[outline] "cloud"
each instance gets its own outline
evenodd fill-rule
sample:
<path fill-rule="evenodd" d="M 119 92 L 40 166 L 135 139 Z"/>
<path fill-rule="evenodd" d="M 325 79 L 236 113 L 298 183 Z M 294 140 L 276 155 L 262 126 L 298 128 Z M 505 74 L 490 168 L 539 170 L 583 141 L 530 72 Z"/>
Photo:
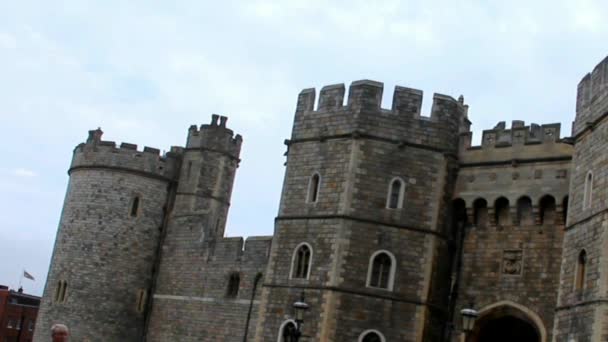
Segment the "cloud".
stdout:
<path fill-rule="evenodd" d="M 23 168 L 17 168 L 13 170 L 13 175 L 18 176 L 16 177 L 30 178 L 38 176 L 38 175 L 35 171 Z"/>

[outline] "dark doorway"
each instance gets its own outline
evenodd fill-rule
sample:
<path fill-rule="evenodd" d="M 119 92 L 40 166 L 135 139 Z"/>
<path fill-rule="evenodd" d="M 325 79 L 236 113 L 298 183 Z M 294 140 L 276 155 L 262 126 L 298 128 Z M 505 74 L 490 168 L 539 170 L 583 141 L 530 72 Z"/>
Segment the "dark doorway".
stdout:
<path fill-rule="evenodd" d="M 523 320 L 513 316 L 505 316 L 485 321 L 479 328 L 478 333 L 474 341 L 479 342 L 539 342 L 540 338 L 538 333 L 534 326 Z"/>

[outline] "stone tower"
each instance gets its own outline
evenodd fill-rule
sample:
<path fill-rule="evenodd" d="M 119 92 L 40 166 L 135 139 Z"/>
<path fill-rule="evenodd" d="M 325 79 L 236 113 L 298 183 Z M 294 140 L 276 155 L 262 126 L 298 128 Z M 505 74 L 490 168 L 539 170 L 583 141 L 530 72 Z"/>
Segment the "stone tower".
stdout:
<path fill-rule="evenodd" d="M 249 238 L 245 241 L 240 237 L 224 238 L 224 232 L 235 175 L 238 167 L 242 138 L 226 127 L 227 118 L 214 115 L 211 124 L 190 127 L 174 203 L 170 211 L 166 235 L 162 242 L 159 271 L 157 276 L 147 334 L 147 341 L 241 341 L 249 324 L 256 317 L 247 318 L 249 309 L 255 317 L 254 303 L 251 294 L 265 268 L 271 238 Z"/>
<path fill-rule="evenodd" d="M 53 323 L 64 323 L 70 327 L 73 341 L 95 341 L 102 337 L 109 341 L 137 341 L 143 336 L 147 290 L 152 284 L 155 255 L 164 218 L 163 214 L 169 200 L 169 188 L 174 181 L 179 164 L 179 151 L 170 152 L 164 158 L 159 155 L 159 150 L 147 147 L 138 152 L 136 145 L 124 143 L 117 148 L 114 142 L 101 140 L 102 130 L 90 131 L 86 142 L 76 147 L 69 172 L 70 178 L 42 302 L 36 325 L 34 341 L 47 341 Z"/>
<path fill-rule="evenodd" d="M 569 215 L 565 230 L 560 283 L 554 331 L 555 341 L 604 341 L 608 339 L 608 260 L 608 222 L 606 194 L 608 190 L 605 171 L 608 158 L 606 138 L 608 129 L 608 57 L 581 80 L 578 86 L 576 116 L 571 134 L 574 141 L 574 150 L 572 174 L 570 181 L 570 190 Z"/>
<path fill-rule="evenodd" d="M 275 233 L 263 289 L 255 341 L 274 341 L 293 319 L 292 303 L 303 293 L 310 309 L 304 320 L 303 333 L 312 341 L 356 341 L 367 332 L 384 336 L 387 341 L 417 341 L 438 340 L 445 317 L 449 263 L 445 220 L 453 193 L 460 131 L 468 131 L 465 104 L 448 96 L 434 94 L 431 117 L 420 117 L 422 91 L 396 86 L 391 110 L 381 108 L 383 84 L 372 81 L 358 81 L 351 84 L 347 104 L 343 105 L 345 90 L 344 84 L 327 86 L 320 90 L 318 108 L 314 109 L 315 89 L 305 89 L 299 95 L 291 139 L 287 141 L 288 149 L 287 165 L 279 211 L 275 224 Z M 385 270 L 374 268 L 376 261 Z M 302 268 L 302 260 L 309 266 Z"/>

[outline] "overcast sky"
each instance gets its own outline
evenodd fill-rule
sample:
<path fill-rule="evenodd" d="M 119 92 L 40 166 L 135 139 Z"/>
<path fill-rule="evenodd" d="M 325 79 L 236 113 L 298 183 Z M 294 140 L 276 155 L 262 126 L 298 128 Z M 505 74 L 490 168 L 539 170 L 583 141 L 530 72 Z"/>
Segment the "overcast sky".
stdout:
<path fill-rule="evenodd" d="M 433 92 L 466 97 L 477 143 L 482 129 L 492 128 L 498 121 L 518 119 L 540 123 L 562 122 L 562 136 L 569 136 L 578 81 L 608 54 L 608 2 L 604 0 L 498 1 L 331 1 L 121 1 L 0 1 L 0 261 L 0 283 L 16 287 L 23 268 L 36 277 L 36 281 L 23 280 L 26 292 L 42 294 L 68 178 L 66 173 L 74 146 L 86 139 L 87 130 L 102 127 L 105 139 L 167 149 L 172 145 L 184 145 L 189 125 L 208 123 L 212 112 L 229 116 L 228 126 L 244 136 L 242 162 L 237 174 L 227 232 L 231 236 L 271 235 L 276 214 L 284 169 L 283 140 L 289 136 L 298 92 L 302 89 L 368 78 L 385 83 L 384 107 L 390 107 L 394 85 L 418 88 L 425 92 L 424 112 L 428 113 Z"/>

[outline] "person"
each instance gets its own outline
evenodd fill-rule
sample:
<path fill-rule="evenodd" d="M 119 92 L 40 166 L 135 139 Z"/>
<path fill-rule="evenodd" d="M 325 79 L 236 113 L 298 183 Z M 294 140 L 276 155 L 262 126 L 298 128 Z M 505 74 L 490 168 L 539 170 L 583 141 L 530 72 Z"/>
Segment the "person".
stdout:
<path fill-rule="evenodd" d="M 53 342 L 68 342 L 69 331 L 67 326 L 63 324 L 55 324 L 51 327 L 52 341 Z"/>

